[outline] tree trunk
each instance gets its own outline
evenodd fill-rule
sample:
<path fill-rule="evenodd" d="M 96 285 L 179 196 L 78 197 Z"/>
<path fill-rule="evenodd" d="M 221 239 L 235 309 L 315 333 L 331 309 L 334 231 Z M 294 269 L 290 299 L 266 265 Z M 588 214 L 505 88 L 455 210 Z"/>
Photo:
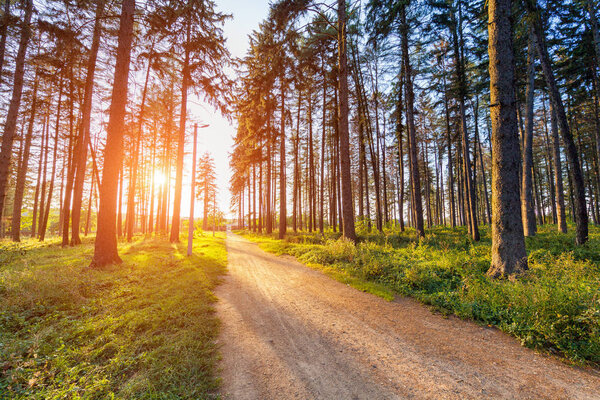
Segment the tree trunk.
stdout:
<path fill-rule="evenodd" d="M 142 95 L 138 120 L 137 133 L 132 164 L 133 166 L 129 184 L 127 207 L 127 223 L 126 232 L 127 241 L 131 242 L 133 235 L 135 216 L 135 198 L 137 175 L 138 163 L 141 139 L 143 135 L 143 124 L 146 99 L 151 67 L 151 60 L 149 57 Z"/>
<path fill-rule="evenodd" d="M 118 193 L 117 216 L 117 238 L 121 238 L 123 233 L 122 230 L 122 204 L 124 188 L 124 166 L 122 165 L 120 166 L 119 175 Z"/>
<path fill-rule="evenodd" d="M 406 17 L 406 10 L 404 4 L 401 10 L 401 17 L 402 53 L 405 75 L 406 111 L 408 131 L 409 155 L 411 183 L 411 205 L 414 216 L 413 224 L 416 231 L 417 237 L 425 237 L 424 227 L 420 178 L 419 173 L 414 115 L 414 97 L 412 71 L 410 63 L 408 33 L 409 29 Z"/>
<path fill-rule="evenodd" d="M 339 102 L 338 125 L 340 144 L 341 196 L 343 219 L 343 233 L 344 237 L 352 241 L 356 241 L 356 236 L 354 222 L 354 212 L 352 204 L 352 182 L 350 160 L 349 129 L 348 120 L 349 109 L 348 100 L 347 42 L 346 39 L 346 0 L 337 0 L 338 27 L 338 46 Z"/>
<path fill-rule="evenodd" d="M 269 115 L 267 122 L 267 137 L 266 141 L 267 145 L 267 156 L 266 177 L 265 181 L 266 185 L 265 192 L 266 197 L 265 202 L 265 211 L 266 215 L 265 222 L 265 229 L 267 234 L 271 234 L 273 228 L 271 216 L 272 192 L 272 159 L 274 139 L 275 135 L 271 131 L 271 115 Z M 258 208 L 262 210 L 264 208 L 260 207 Z M 262 178 L 261 183 L 260 187 L 262 187 Z M 262 221 L 262 218 L 259 219 Z"/>
<path fill-rule="evenodd" d="M 39 204 L 39 195 L 42 177 L 42 170 L 43 160 L 42 151 L 44 140 L 44 135 L 45 129 L 43 127 L 41 134 L 41 142 L 38 162 L 37 175 L 36 186 L 34 194 L 34 202 L 32 220 L 31 233 L 31 237 L 34 238 L 36 237 L 37 229 L 37 220 L 38 216 Z M 44 116 L 43 125 L 45 127 L 46 119 Z"/>
<path fill-rule="evenodd" d="M 98 223 L 94 255 L 90 266 L 99 268 L 108 264 L 121 262 L 117 248 L 116 226 L 117 184 L 119 172 L 122 161 L 124 121 L 127 96 L 130 59 L 133 35 L 133 27 L 135 8 L 135 0 L 123 0 L 120 21 L 112 97 L 107 132 L 102 179 L 100 187 L 100 204 L 97 219 Z"/>
<path fill-rule="evenodd" d="M 535 236 L 537 230 L 534 206 L 532 177 L 533 163 L 533 142 L 534 96 L 535 63 L 534 50 L 535 44 L 532 32 L 530 31 L 528 47 L 527 62 L 526 110 L 525 113 L 525 124 L 523 146 L 522 179 L 521 201 L 524 235 L 528 237 Z"/>
<path fill-rule="evenodd" d="M 74 103 L 75 102 L 74 95 L 75 91 L 74 86 L 73 65 L 70 66 L 69 85 L 69 90 L 71 94 L 71 98 L 69 104 L 69 138 L 66 156 L 67 160 L 67 177 L 66 184 L 64 188 L 64 197 L 61 206 L 61 218 L 59 221 L 60 226 L 62 226 L 60 233 L 62 237 L 62 242 L 61 244 L 63 247 L 69 245 L 69 231 L 71 211 L 71 204 L 74 182 L 76 166 L 75 164 L 77 155 L 75 151 L 74 124 L 75 126 Z"/>
<path fill-rule="evenodd" d="M 5 56 L 6 43 L 8 34 L 8 27 L 10 19 L 10 7 L 11 1 L 5 0 L 4 3 L 4 11 L 1 22 L 0 27 L 0 84 L 3 84 L 3 79 L 2 74 Z"/>
<path fill-rule="evenodd" d="M 32 100 L 30 118 L 25 140 L 21 165 L 18 171 L 13 206 L 12 225 L 11 232 L 13 241 L 20 242 L 21 215 L 24 192 L 28 167 L 33 133 L 33 128 L 35 120 L 37 108 L 38 79 L 36 74 L 32 96 Z"/>
<path fill-rule="evenodd" d="M 95 186 L 97 179 L 94 179 L 96 175 L 92 175 L 91 178 L 91 183 L 90 192 L 88 198 L 88 204 L 86 216 L 86 222 L 84 230 L 84 236 L 88 237 L 87 236 L 90 230 L 91 219 L 92 205 L 92 201 L 94 197 L 95 191 Z M 96 208 L 97 206 L 97 201 L 96 203 Z M 96 198 L 97 200 L 97 195 Z"/>
<path fill-rule="evenodd" d="M 39 204 L 38 221 L 37 230 L 38 228 L 38 238 L 41 232 L 44 220 L 46 192 L 47 178 L 47 170 L 48 160 L 49 144 L 48 146 L 50 135 L 49 131 L 50 121 L 49 122 L 50 116 L 49 105 L 48 108 L 48 113 L 44 127 L 44 137 L 40 152 L 43 151 L 43 159 L 42 180 L 41 187 Z"/>
<path fill-rule="evenodd" d="M 533 24 L 535 35 L 536 46 L 549 92 L 552 104 L 556 114 L 560 132 L 565 148 L 570 167 L 573 184 L 574 205 L 576 228 L 576 245 L 583 245 L 588 239 L 588 218 L 585 195 L 585 189 L 583 175 L 576 147 L 569 126 L 563 104 L 554 75 L 551 63 L 547 49 L 544 30 L 537 6 L 537 4 L 531 4 L 527 2 L 529 12 L 533 18 Z"/>
<path fill-rule="evenodd" d="M 488 12 L 490 95 L 490 107 L 492 131 L 492 262 L 487 274 L 493 277 L 503 277 L 519 273 L 527 269 L 527 257 L 520 210 L 519 187 L 519 164 L 520 152 L 515 100 L 514 75 L 514 57 L 512 39 L 511 12 L 511 0 L 489 0 Z"/>
<path fill-rule="evenodd" d="M 549 172 L 548 180 L 549 184 L 549 192 L 552 211 L 553 221 L 554 224 L 558 224 L 557 207 L 556 191 L 555 184 L 556 180 L 554 168 L 553 145 L 550 140 L 550 137 L 548 127 L 548 111 L 546 105 L 545 97 L 542 98 L 544 121 L 544 127 L 545 141 L 547 164 L 547 169 Z"/>
<path fill-rule="evenodd" d="M 59 86 L 59 94 L 57 108 L 57 114 L 55 130 L 53 154 L 53 159 L 50 182 L 49 186 L 45 211 L 43 213 L 43 218 L 41 228 L 39 234 L 39 240 L 43 241 L 45 238 L 49 216 L 51 209 L 51 202 L 53 193 L 55 177 L 56 173 L 57 153 L 58 146 L 62 103 L 63 87 L 62 77 L 61 76 Z"/>
<path fill-rule="evenodd" d="M 399 223 L 401 232 L 405 231 L 404 215 L 405 180 L 404 161 L 403 130 L 402 122 L 403 108 L 403 100 L 402 96 L 404 85 L 404 73 L 401 72 L 401 75 L 399 80 L 398 95 L 396 114 L 396 129 L 398 153 L 399 183 L 398 215 Z"/>
<path fill-rule="evenodd" d="M 180 120 L 178 140 L 178 147 L 176 169 L 176 177 L 172 219 L 170 235 L 170 243 L 179 242 L 180 218 L 180 213 L 182 193 L 184 155 L 185 145 L 185 134 L 187 115 L 187 103 L 189 80 L 189 61 L 190 55 L 189 46 L 185 46 L 185 52 L 182 73 L 181 102 Z M 191 22 L 187 21 L 186 43 L 189 43 L 190 38 Z"/>
<path fill-rule="evenodd" d="M 307 160 L 306 179 L 307 187 L 308 223 L 308 231 L 311 232 L 316 228 L 313 223 L 314 221 L 314 216 L 313 199 L 314 193 L 313 189 L 314 183 L 314 171 L 313 126 L 313 96 L 309 89 L 308 98 L 308 122 L 308 129 L 307 146 L 306 151 L 308 155 Z"/>
<path fill-rule="evenodd" d="M 299 187 L 300 183 L 299 181 L 300 177 L 299 164 L 299 155 L 300 127 L 301 101 L 302 93 L 299 90 L 298 96 L 298 100 L 296 122 L 296 133 L 295 138 L 293 142 L 294 150 L 294 167 L 293 210 L 293 231 L 297 232 L 298 227 L 298 223 L 299 193 L 300 188 Z"/>
<path fill-rule="evenodd" d="M 279 172 L 280 184 L 280 206 L 279 233 L 278 235 L 279 239 L 283 239 L 287 230 L 287 218 L 286 201 L 287 203 L 286 186 L 287 182 L 286 175 L 286 151 L 285 142 L 286 138 L 285 131 L 285 103 L 284 80 L 284 75 L 282 72 L 281 79 L 281 115 L 280 138 L 280 168 Z"/>
<path fill-rule="evenodd" d="M 83 190 L 85 179 L 87 159 L 87 147 L 90 142 L 90 131 L 91 115 L 95 74 L 97 57 L 102 33 L 102 24 L 104 17 L 105 0 L 98 0 L 96 6 L 95 20 L 91 46 L 87 66 L 86 78 L 84 86 L 84 98 L 82 106 L 82 112 L 80 129 L 76 146 L 75 165 L 76 170 L 73 191 L 73 201 L 71 221 L 72 226 L 71 245 L 77 245 L 81 243 L 80 234 L 80 223 L 83 198 Z"/>
<path fill-rule="evenodd" d="M 326 78 L 327 77 L 323 76 L 322 121 L 321 153 L 320 178 L 320 188 L 319 213 L 319 231 L 322 235 L 324 232 L 324 204 L 325 182 L 325 160 L 326 138 L 326 107 L 327 85 Z M 324 70 L 324 66 L 322 63 L 322 70 Z"/>
<path fill-rule="evenodd" d="M 31 33 L 30 23 L 33 10 L 33 4 L 32 0 L 25 0 L 25 12 L 15 65 L 12 96 L 8 108 L 0 152 L 0 221 L 2 221 L 7 189 L 7 186 L 11 168 L 11 162 L 13 150 L 13 143 L 17 133 L 16 128 L 22 94 L 25 66 L 25 59 Z"/>
<path fill-rule="evenodd" d="M 555 185 L 558 231 L 562 233 L 567 233 L 566 215 L 564 195 L 564 191 L 561 160 L 560 153 L 560 147 L 557 118 L 554 107 L 550 102 L 551 126 L 552 144 L 554 168 L 555 172 Z"/>
<path fill-rule="evenodd" d="M 482 145 L 480 139 L 478 123 L 476 121 L 475 130 L 476 151 L 473 157 L 477 157 L 477 150 L 479 154 L 480 167 L 482 175 L 483 187 L 485 203 L 485 209 L 487 218 L 487 223 L 491 225 L 491 210 L 488 192 L 487 179 L 483 159 Z M 479 100 L 480 99 L 476 98 L 474 109 L 475 120 L 478 121 Z M 484 218 L 484 223 L 486 220 L 486 218 Z"/>
<path fill-rule="evenodd" d="M 152 150 L 151 167 L 151 176 L 150 199 L 150 203 L 148 219 L 148 228 L 147 230 L 149 234 L 153 234 L 153 228 L 155 195 L 155 189 L 156 181 L 155 183 L 156 160 L 157 132 L 156 126 L 153 130 Z"/>
<path fill-rule="evenodd" d="M 471 165 L 469 153 L 469 141 L 466 118 L 466 108 L 465 104 L 467 87 L 466 76 L 464 70 L 464 61 L 461 55 L 461 43 L 459 40 L 459 31 L 463 30 L 452 11 L 451 19 L 454 25 L 452 31 L 454 50 L 454 56 L 456 67 L 459 95 L 460 126 L 462 146 L 463 175 L 464 191 L 465 195 L 469 227 L 470 232 L 474 241 L 478 241 L 480 238 L 477 219 L 475 186 L 471 174 Z"/>

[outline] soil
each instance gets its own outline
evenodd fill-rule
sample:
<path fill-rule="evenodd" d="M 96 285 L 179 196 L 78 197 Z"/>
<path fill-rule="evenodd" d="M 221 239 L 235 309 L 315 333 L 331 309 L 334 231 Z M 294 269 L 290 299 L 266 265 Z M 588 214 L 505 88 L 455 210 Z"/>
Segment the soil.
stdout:
<path fill-rule="evenodd" d="M 265 253 L 257 245 L 230 233 L 227 239 L 229 273 L 216 292 L 218 298 L 217 309 L 222 325 L 219 341 L 222 357 L 220 365 L 223 382 L 220 394 L 226 399 L 563 399 L 600 399 L 600 373 L 596 370 L 573 367 L 552 356 L 539 353 L 521 346 L 517 340 L 497 330 L 453 317 L 445 317 L 408 298 L 399 298 L 391 302 L 345 285 L 301 264 L 290 257 L 280 257 Z"/>

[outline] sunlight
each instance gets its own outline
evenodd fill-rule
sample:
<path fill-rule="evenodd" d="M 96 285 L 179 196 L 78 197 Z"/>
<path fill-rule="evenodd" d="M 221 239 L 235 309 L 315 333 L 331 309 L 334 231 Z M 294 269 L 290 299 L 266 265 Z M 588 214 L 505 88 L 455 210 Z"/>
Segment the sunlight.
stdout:
<path fill-rule="evenodd" d="M 156 185 L 159 186 L 163 186 L 166 182 L 166 177 L 163 171 L 155 169 L 154 174 L 154 180 Z"/>

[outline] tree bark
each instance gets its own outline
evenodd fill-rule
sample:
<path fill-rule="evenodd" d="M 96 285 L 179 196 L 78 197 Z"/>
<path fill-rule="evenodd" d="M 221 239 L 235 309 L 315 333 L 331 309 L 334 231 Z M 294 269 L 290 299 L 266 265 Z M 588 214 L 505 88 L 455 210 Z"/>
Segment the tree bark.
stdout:
<path fill-rule="evenodd" d="M 5 0 L 4 3 L 4 11 L 0 27 L 0 84 L 3 84 L 3 79 L 2 74 L 5 56 L 6 43 L 8 34 L 8 27 L 11 16 L 10 15 L 10 7 L 11 1 Z"/>
<path fill-rule="evenodd" d="M 31 34 L 31 28 L 30 26 L 33 9 L 33 0 L 25 0 L 25 13 L 20 36 L 19 45 L 16 58 L 13 82 L 13 88 L 11 100 L 8 108 L 0 152 L 0 221 L 2 221 L 7 189 L 8 180 L 10 174 L 13 149 L 13 143 L 17 133 L 16 127 L 19 114 L 19 110 L 21 101 L 25 68 L 25 62 L 26 54 Z"/>
<path fill-rule="evenodd" d="M 286 175 L 286 149 L 285 142 L 286 138 L 285 131 L 285 102 L 284 79 L 284 74 L 282 71 L 281 78 L 281 115 L 280 138 L 280 168 L 279 172 L 280 178 L 280 207 L 279 230 L 278 235 L 279 239 L 284 239 L 287 229 L 287 215 L 286 204 L 287 200 L 286 189 L 287 180 Z"/>
<path fill-rule="evenodd" d="M 556 204 L 557 212 L 557 227 L 559 232 L 563 233 L 567 233 L 566 215 L 564 195 L 564 190 L 560 152 L 560 145 L 557 119 L 554 107 L 550 102 L 552 146 L 555 175 Z"/>
<path fill-rule="evenodd" d="M 356 241 L 356 236 L 354 222 L 354 214 L 352 198 L 352 181 L 350 163 L 350 154 L 349 135 L 348 116 L 349 112 L 348 99 L 348 75 L 347 66 L 346 17 L 346 0 L 337 0 L 338 27 L 338 40 L 339 108 L 339 120 L 338 120 L 340 144 L 341 189 L 343 221 L 343 233 L 344 237 L 354 242 Z"/>
<path fill-rule="evenodd" d="M 553 220 L 553 224 L 558 224 L 557 207 L 556 191 L 555 184 L 556 180 L 554 167 L 553 146 L 550 140 L 548 125 L 548 111 L 546 105 L 545 96 L 542 99 L 543 108 L 544 124 L 544 129 L 546 153 L 548 176 L 549 189 L 549 193 L 551 205 Z"/>
<path fill-rule="evenodd" d="M 525 113 L 525 124 L 523 144 L 522 180 L 521 199 L 524 235 L 528 237 L 535 236 L 537 230 L 534 206 L 532 177 L 533 163 L 533 140 L 534 96 L 535 63 L 534 50 L 535 45 L 533 33 L 530 30 L 529 38 L 527 60 L 526 108 Z"/>
<path fill-rule="evenodd" d="M 13 241 L 20 242 L 21 215 L 24 192 L 28 167 L 33 133 L 33 128 L 35 120 L 37 108 L 38 79 L 36 73 L 32 95 L 31 113 L 30 114 L 29 123 L 26 135 L 21 166 L 18 171 L 13 206 L 12 225 L 11 232 Z"/>
<path fill-rule="evenodd" d="M 469 230 L 474 241 L 480 240 L 480 236 L 478 228 L 476 205 L 476 198 L 475 187 L 471 173 L 471 165 L 469 153 L 469 141 L 466 118 L 466 75 L 464 71 L 464 62 L 461 51 L 461 42 L 459 39 L 459 31 L 463 31 L 455 16 L 454 11 L 452 11 L 451 18 L 453 25 L 452 33 L 454 48 L 454 56 L 456 67 L 459 95 L 460 128 L 461 132 L 463 168 L 463 174 L 467 211 L 468 216 Z"/>
<path fill-rule="evenodd" d="M 402 95 L 404 88 L 404 79 L 405 75 L 402 71 L 399 81 L 396 115 L 396 129 L 398 153 L 399 183 L 398 181 L 399 188 L 398 201 L 398 216 L 401 233 L 405 231 L 404 215 L 405 180 L 404 161 L 403 128 L 402 124 L 403 106 L 403 99 Z"/>
<path fill-rule="evenodd" d="M 512 39 L 511 12 L 512 0 L 489 0 L 488 13 L 490 93 L 492 134 L 492 260 L 488 275 L 495 277 L 504 277 L 527 270 L 527 257 L 520 210 L 519 187 L 519 164 L 520 152 L 515 101 L 514 74 L 514 57 Z"/>
<path fill-rule="evenodd" d="M 135 0 L 123 0 L 118 37 L 118 42 L 111 104 L 107 132 L 102 179 L 100 190 L 100 203 L 98 215 L 98 225 L 95 243 L 95 252 L 90 266 L 99 268 L 108 264 L 121 262 L 117 248 L 116 223 L 117 184 L 120 166 L 122 162 L 124 119 L 127 100 L 128 81 L 133 33 L 133 27 L 135 8 Z"/>
<path fill-rule="evenodd" d="M 93 100 L 93 94 L 96 64 L 102 32 L 102 25 L 106 0 L 97 0 L 94 26 L 91 46 L 87 66 L 86 78 L 84 86 L 84 98 L 82 106 L 82 112 L 80 129 L 76 146 L 75 167 L 75 177 L 73 189 L 73 200 L 71 220 L 72 229 L 71 238 L 71 245 L 77 245 L 82 242 L 79 235 L 80 231 L 81 212 L 83 199 L 83 190 L 85 178 L 87 162 L 87 153 L 88 143 L 91 143 L 90 138 L 91 113 Z"/>
<path fill-rule="evenodd" d="M 56 172 L 58 141 L 59 143 L 59 135 L 62 103 L 63 87 L 62 77 L 61 76 L 59 86 L 59 94 L 57 108 L 57 113 L 54 139 L 53 158 L 50 182 L 49 186 L 45 211 L 43 211 L 43 217 L 41 227 L 39 234 L 39 240 L 44 242 L 50 212 L 51 210 L 51 203 Z"/>
<path fill-rule="evenodd" d="M 43 160 L 42 151 L 44 140 L 45 125 L 46 121 L 46 117 L 44 117 L 43 124 L 44 127 L 41 132 L 41 142 L 39 155 L 38 162 L 37 175 L 36 186 L 34 194 L 34 202 L 32 219 L 31 234 L 31 238 L 35 238 L 37 231 L 37 222 L 39 206 L 39 195 L 42 177 L 42 170 Z"/>
<path fill-rule="evenodd" d="M 170 235 L 170 243 L 179 242 L 180 218 L 181 199 L 182 195 L 183 170 L 185 143 L 185 134 L 187 115 L 187 102 L 189 82 L 189 63 L 190 55 L 189 46 L 185 46 L 185 52 L 182 73 L 181 102 L 180 122 L 178 140 L 178 147 L 176 167 L 176 177 L 172 219 Z M 190 39 L 191 22 L 187 21 L 186 44 Z"/>
<path fill-rule="evenodd" d="M 135 216 L 135 199 L 137 176 L 138 164 L 141 139 L 143 135 L 143 127 L 145 107 L 149 79 L 151 67 L 151 60 L 149 57 L 145 78 L 138 119 L 136 140 L 135 142 L 133 159 L 132 164 L 133 166 L 129 184 L 127 207 L 127 220 L 126 233 L 127 241 L 131 242 L 133 235 Z"/>
<path fill-rule="evenodd" d="M 405 75 L 405 85 L 406 101 L 409 151 L 411 186 L 411 194 L 412 198 L 411 205 L 414 216 L 413 224 L 416 231 L 417 237 L 425 237 L 424 227 L 420 178 L 419 174 L 415 126 L 414 117 L 414 96 L 412 76 L 412 69 L 410 63 L 408 36 L 409 27 L 406 18 L 406 12 L 405 5 L 403 5 L 401 11 L 402 56 L 403 60 Z"/>

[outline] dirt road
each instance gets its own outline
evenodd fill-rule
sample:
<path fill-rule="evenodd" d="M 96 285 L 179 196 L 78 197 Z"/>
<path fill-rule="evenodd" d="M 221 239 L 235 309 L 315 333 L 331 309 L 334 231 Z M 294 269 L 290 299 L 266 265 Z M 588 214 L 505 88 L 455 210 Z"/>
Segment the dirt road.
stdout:
<path fill-rule="evenodd" d="M 223 324 L 220 339 L 222 355 L 223 396 L 227 399 L 461 399 L 469 398 L 538 399 L 600 399 L 600 373 L 569 367 L 555 359 L 522 347 L 516 340 L 498 331 L 454 318 L 445 318 L 408 298 L 390 302 L 344 285 L 287 257 L 279 257 L 265 253 L 255 245 L 235 235 L 229 235 L 227 241 L 230 273 L 217 291 L 219 316 Z"/>

